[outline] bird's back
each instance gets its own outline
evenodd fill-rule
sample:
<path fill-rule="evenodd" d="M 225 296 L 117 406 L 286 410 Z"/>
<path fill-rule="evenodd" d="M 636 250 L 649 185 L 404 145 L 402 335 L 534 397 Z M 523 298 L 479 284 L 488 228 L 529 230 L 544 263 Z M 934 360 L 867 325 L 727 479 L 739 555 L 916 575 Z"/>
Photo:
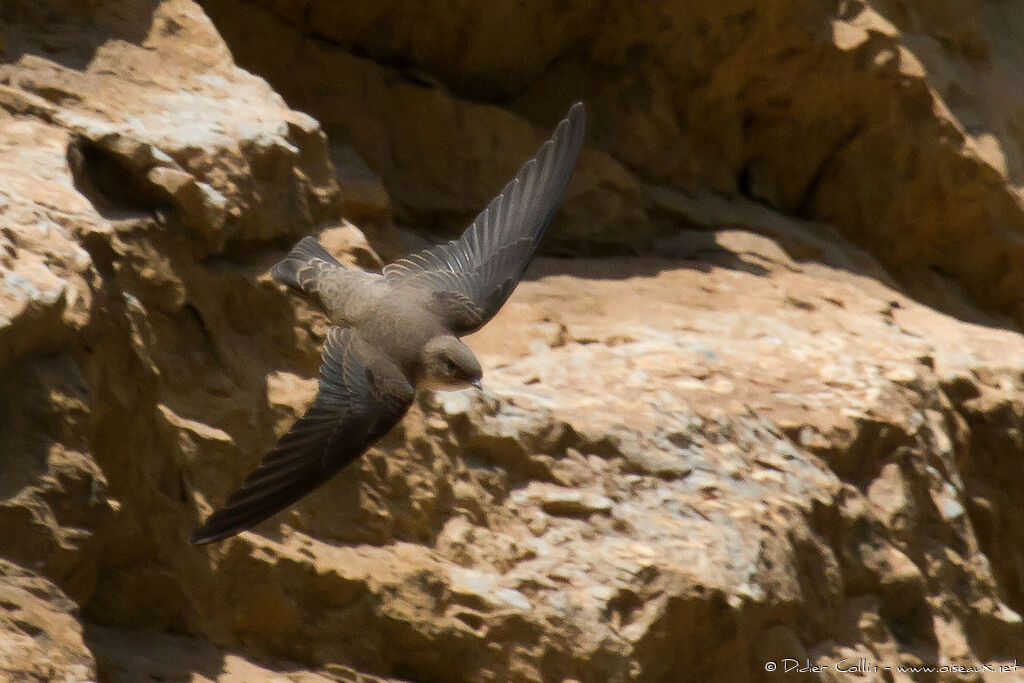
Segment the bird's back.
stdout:
<path fill-rule="evenodd" d="M 314 237 L 306 237 L 299 241 L 286 257 L 272 268 L 271 273 L 276 279 L 303 292 L 318 301 L 334 324 L 346 327 L 357 327 L 376 311 L 385 295 L 387 287 L 382 276 L 346 268 L 323 248 Z"/>
<path fill-rule="evenodd" d="M 360 328 L 379 313 L 387 298 L 387 287 L 381 275 L 348 269 L 338 266 L 324 269 L 318 277 L 315 294 L 333 324 L 349 327 Z"/>
<path fill-rule="evenodd" d="M 386 355 L 411 379 L 426 343 L 438 335 L 451 333 L 444 326 L 442 320 L 430 305 L 431 293 L 419 288 L 403 286 L 397 287 L 385 284 L 379 298 L 363 312 L 363 316 L 354 326 L 362 338 Z"/>

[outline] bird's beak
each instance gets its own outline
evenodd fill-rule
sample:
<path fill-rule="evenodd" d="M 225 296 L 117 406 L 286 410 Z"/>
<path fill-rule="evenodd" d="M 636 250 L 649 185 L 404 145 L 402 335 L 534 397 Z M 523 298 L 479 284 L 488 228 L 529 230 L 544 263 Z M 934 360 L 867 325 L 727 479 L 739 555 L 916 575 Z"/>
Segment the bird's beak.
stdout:
<path fill-rule="evenodd" d="M 476 379 L 469 383 L 478 390 L 481 391 L 483 390 L 481 379 Z"/>

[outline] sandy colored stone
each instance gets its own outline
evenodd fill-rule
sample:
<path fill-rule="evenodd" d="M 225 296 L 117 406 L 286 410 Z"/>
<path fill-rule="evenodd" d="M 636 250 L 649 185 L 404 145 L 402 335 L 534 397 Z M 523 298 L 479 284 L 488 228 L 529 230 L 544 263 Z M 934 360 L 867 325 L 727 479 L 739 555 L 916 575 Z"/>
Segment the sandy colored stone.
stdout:
<path fill-rule="evenodd" d="M 390 683 L 394 680 L 362 674 L 341 666 L 319 672 L 305 670 L 293 663 L 269 659 L 255 662 L 239 654 L 222 651 L 206 642 L 192 638 L 142 631 L 126 631 L 92 625 L 87 628 L 86 641 L 97 659 L 97 667 L 102 680 L 123 681 L 155 680 L 194 683 L 249 683 L 255 681 L 266 681 L 270 683 Z"/>
<path fill-rule="evenodd" d="M 271 80 L 295 106 L 315 114 L 333 139 L 349 144 L 385 184 L 394 201 L 397 222 L 450 237 L 461 232 L 536 150 L 574 99 L 562 99 L 564 106 L 543 120 L 531 121 L 506 109 L 453 96 L 447 89 L 409 77 L 400 70 L 311 39 L 277 20 L 276 13 L 251 4 L 211 3 L 208 10 L 228 23 L 222 29 L 239 59 Z M 600 149 L 584 149 L 551 232 L 552 244 L 579 252 L 622 250 L 625 236 L 634 235 L 643 243 L 651 232 L 644 211 L 646 202 L 635 179 L 620 163 Z M 276 59 L 256 44 L 276 44 Z M 245 24 L 245 41 L 235 29 Z"/>
<path fill-rule="evenodd" d="M 263 80 L 242 71 L 197 4 L 173 0 L 146 5 L 109 2 L 51 10 L 33 3 L 4 3 L 0 103 L 0 515 L 2 675 L 25 678 L 215 681 L 581 681 L 765 680 L 765 663 L 788 657 L 830 667 L 844 657 L 881 665 L 1011 665 L 1024 646 L 1020 496 L 1023 339 L 1006 319 L 978 307 L 950 273 L 986 304 L 1009 311 L 1016 259 L 1012 96 L 984 94 L 960 67 L 991 65 L 978 82 L 1016 78 L 1015 14 L 1008 8 L 850 4 L 827 16 L 818 5 L 708 7 L 655 2 L 627 11 L 611 4 L 475 8 L 407 14 L 388 4 L 338 13 L 335 3 L 207 3 L 243 64 L 261 66 L 255 47 L 285 70 L 262 72 L 315 120 L 291 109 Z M 325 318 L 265 275 L 298 234 L 316 234 L 349 265 L 377 268 L 376 245 L 425 242 L 460 227 L 510 176 L 579 88 L 596 123 L 549 245 L 591 255 L 635 246 L 643 256 L 537 260 L 498 318 L 468 341 L 485 363 L 484 392 L 422 393 L 407 420 L 356 463 L 292 509 L 226 543 L 195 549 L 186 539 L 314 397 Z M 528 45 L 513 39 L 523 26 L 538 26 Z"/>
<path fill-rule="evenodd" d="M 44 681 L 64 681 L 68 683 L 83 683 L 95 679 L 96 667 L 93 656 L 83 641 L 83 635 L 77 607 L 67 596 L 49 581 L 6 560 L 0 560 L 0 670 L 6 679 L 13 682 Z"/>
<path fill-rule="evenodd" d="M 292 102 L 315 115 L 357 150 L 390 187 L 404 220 L 448 232 L 468 219 L 528 152 L 522 119 L 548 125 L 575 99 L 585 99 L 593 114 L 589 138 L 601 155 L 585 158 L 553 232 L 553 241 L 577 250 L 627 250 L 673 228 L 656 220 L 634 188 L 638 181 L 662 184 L 679 190 L 753 199 L 785 213 L 826 222 L 875 253 L 897 278 L 927 296 L 936 273 L 954 278 L 980 303 L 1021 320 L 1020 293 L 1024 279 L 1021 124 L 1017 93 L 1024 82 L 1021 12 L 1018 3 L 877 2 L 805 3 L 701 3 L 661 0 L 637 6 L 609 3 L 508 2 L 380 3 L 358 8 L 331 0 L 304 2 L 302 11 L 271 0 L 216 0 L 206 5 L 242 64 L 266 76 Z M 480 101 L 504 105 L 517 116 L 472 104 Z M 589 191 L 592 177 L 603 191 Z"/>

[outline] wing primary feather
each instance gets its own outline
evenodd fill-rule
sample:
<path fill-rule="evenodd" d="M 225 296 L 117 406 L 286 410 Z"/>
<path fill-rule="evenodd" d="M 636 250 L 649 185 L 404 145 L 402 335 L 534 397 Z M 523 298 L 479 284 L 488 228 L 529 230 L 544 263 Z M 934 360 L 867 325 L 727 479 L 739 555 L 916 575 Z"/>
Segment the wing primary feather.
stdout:
<path fill-rule="evenodd" d="M 193 535 L 192 543 L 208 543 L 226 538 L 255 525 L 300 499 L 358 457 L 400 420 L 412 402 L 414 391 L 400 370 L 370 348 L 350 329 L 335 327 L 330 329 L 325 342 L 318 395 L 304 416 L 300 418 L 242 483 Z M 372 392 L 367 380 L 368 363 L 372 363 L 372 373 L 391 378 L 384 391 L 377 387 Z"/>
<path fill-rule="evenodd" d="M 586 115 L 582 103 L 576 103 L 533 157 L 523 164 L 516 175 L 486 206 L 458 240 L 435 246 L 386 266 L 384 270 L 385 280 L 392 286 L 417 286 L 439 292 L 447 291 L 465 297 L 477 307 L 479 315 L 467 316 L 453 309 L 449 318 L 478 321 L 473 330 L 488 321 L 505 302 L 524 272 L 564 193 L 583 144 Z M 459 334 L 467 334 L 472 329 L 454 329 Z M 527 247 L 514 246 L 525 239 Z M 454 302 L 460 299 L 450 298 L 445 301 Z"/>

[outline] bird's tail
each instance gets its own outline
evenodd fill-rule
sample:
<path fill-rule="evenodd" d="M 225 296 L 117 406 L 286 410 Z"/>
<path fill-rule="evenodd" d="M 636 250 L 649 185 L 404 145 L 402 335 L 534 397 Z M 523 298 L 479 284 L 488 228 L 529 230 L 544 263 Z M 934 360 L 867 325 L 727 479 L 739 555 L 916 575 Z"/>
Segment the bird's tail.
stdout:
<path fill-rule="evenodd" d="M 325 250 L 315 238 L 310 235 L 301 239 L 293 248 L 288 255 L 271 269 L 271 275 L 280 282 L 299 289 L 304 289 L 302 279 L 299 274 L 300 270 L 312 266 L 314 261 L 322 261 L 328 265 L 343 268 L 345 267 Z"/>

